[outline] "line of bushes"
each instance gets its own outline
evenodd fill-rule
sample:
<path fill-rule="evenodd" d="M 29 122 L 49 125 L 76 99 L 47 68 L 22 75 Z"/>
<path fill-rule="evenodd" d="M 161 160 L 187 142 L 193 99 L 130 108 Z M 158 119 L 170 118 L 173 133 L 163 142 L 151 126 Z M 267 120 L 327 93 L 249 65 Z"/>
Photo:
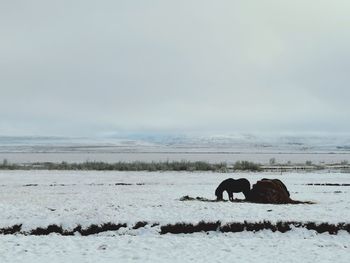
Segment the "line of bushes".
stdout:
<path fill-rule="evenodd" d="M 227 172 L 234 170 L 237 171 L 263 171 L 261 165 L 253 162 L 245 161 L 238 161 L 232 166 L 227 165 L 225 162 L 219 163 L 211 163 L 203 161 L 176 161 L 154 162 L 143 162 L 139 161 L 129 162 L 120 162 L 112 163 L 92 161 L 88 161 L 80 163 L 74 163 L 62 162 L 58 163 L 50 162 L 40 162 L 24 164 L 14 164 L 10 163 L 5 159 L 0 165 L 0 170 L 97 170 L 102 171 L 106 170 L 115 171 L 204 171 Z"/>
<path fill-rule="evenodd" d="M 261 165 L 253 162 L 245 161 L 237 161 L 234 165 L 233 169 L 235 170 L 246 171 L 262 171 L 262 169 Z"/>
<path fill-rule="evenodd" d="M 40 163 L 22 164 L 11 164 L 7 163 L 0 164 L 0 169 L 3 170 L 94 170 L 103 171 L 107 170 L 114 171 L 208 171 L 225 172 L 229 169 L 226 163 L 221 163 L 213 164 L 206 162 L 199 161 L 193 162 L 186 161 L 146 162 L 118 162 L 114 163 L 98 162 L 91 162 L 87 161 L 82 163 L 73 163 L 63 162 L 59 163 L 47 162 Z"/>

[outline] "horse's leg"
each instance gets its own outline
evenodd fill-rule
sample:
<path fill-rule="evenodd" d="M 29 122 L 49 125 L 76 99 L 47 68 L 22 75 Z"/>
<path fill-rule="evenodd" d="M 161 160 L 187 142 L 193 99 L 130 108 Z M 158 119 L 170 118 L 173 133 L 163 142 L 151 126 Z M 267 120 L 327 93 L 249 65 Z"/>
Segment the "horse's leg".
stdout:
<path fill-rule="evenodd" d="M 231 201 L 233 201 L 233 192 L 228 192 L 230 202 Z"/>

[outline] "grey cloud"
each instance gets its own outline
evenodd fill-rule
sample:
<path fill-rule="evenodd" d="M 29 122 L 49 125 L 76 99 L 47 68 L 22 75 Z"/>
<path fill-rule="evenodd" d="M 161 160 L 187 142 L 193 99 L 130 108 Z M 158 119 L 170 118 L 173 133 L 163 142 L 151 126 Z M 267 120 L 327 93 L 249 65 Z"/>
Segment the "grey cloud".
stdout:
<path fill-rule="evenodd" d="M 0 134 L 12 133 L 63 134 L 99 133 L 121 130 L 227 131 L 248 130 L 335 131 L 350 132 L 350 125 L 347 120 L 350 110 L 347 100 L 350 94 L 348 86 L 350 31 L 349 1 L 309 1 L 205 1 L 89 1 L 39 1 L 2 0 L 0 4 Z"/>

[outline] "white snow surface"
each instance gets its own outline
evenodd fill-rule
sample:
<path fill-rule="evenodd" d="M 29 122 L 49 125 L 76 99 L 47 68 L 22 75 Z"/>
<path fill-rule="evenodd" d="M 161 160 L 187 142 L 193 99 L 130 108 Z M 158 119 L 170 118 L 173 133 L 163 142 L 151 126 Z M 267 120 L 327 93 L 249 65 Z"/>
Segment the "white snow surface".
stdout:
<path fill-rule="evenodd" d="M 337 235 L 319 234 L 314 231 L 296 228 L 286 233 L 273 232 L 268 230 L 253 232 L 227 233 L 214 232 L 187 234 L 171 234 L 159 235 L 159 227 L 147 226 L 133 231 L 129 226 L 138 221 L 158 222 L 162 224 L 181 222 L 190 222 L 197 223 L 202 220 L 208 221 L 241 222 L 245 220 L 253 222 L 265 220 L 275 221 L 282 220 L 311 221 L 337 223 L 350 221 L 350 209 L 349 186 L 308 186 L 303 184 L 312 183 L 331 183 L 346 184 L 350 183 L 350 175 L 337 173 L 290 173 L 286 174 L 266 173 L 244 173 L 224 174 L 220 173 L 148 172 L 44 171 L 0 171 L 0 228 L 23 223 L 23 231 L 54 224 L 62 225 L 65 229 L 72 229 L 78 224 L 85 226 L 110 222 L 117 223 L 128 223 L 128 227 L 85 237 L 79 235 L 71 236 L 61 236 L 53 233 L 47 236 L 15 235 L 0 235 L 0 262 L 52 263 L 67 262 L 207 262 L 299 262 L 350 262 L 350 242 L 349 233 L 341 230 Z M 198 196 L 214 199 L 214 190 L 220 182 L 229 177 L 237 178 L 246 177 L 252 184 L 263 178 L 280 178 L 287 186 L 293 199 L 314 201 L 318 204 L 280 205 L 220 202 L 178 201 L 183 195 Z M 235 194 L 239 199 L 244 197 L 240 194 Z M 132 185 L 117 185 L 121 183 Z"/>
<path fill-rule="evenodd" d="M 162 235 L 117 235 L 113 233 L 106 233 L 102 235 L 83 237 L 77 236 L 65 237 L 53 234 L 46 236 L 28 236 L 18 235 L 0 236 L 0 262 L 5 263 L 9 262 L 44 263 L 49 262 L 54 263 L 79 262 L 90 263 L 102 262 L 106 263 L 113 262 L 182 262 L 274 262 L 295 262 L 299 263 L 318 262 L 327 262 L 348 263 L 350 259 L 350 239 L 348 233 L 341 231 L 336 235 L 322 234 L 302 229 L 296 229 L 283 234 L 269 231 L 232 233 L 222 234 L 217 232 L 174 235 L 170 234 Z"/>
<path fill-rule="evenodd" d="M 350 202 L 349 187 L 343 186 L 309 186 L 304 184 L 313 183 L 336 183 L 343 184 L 350 183 L 350 175 L 338 173 L 287 173 L 282 175 L 274 173 L 237 173 L 187 172 L 107 172 L 85 171 L 0 171 L 0 228 L 21 224 L 24 231 L 53 224 L 61 225 L 66 229 L 72 229 L 79 224 L 85 226 L 110 222 L 115 223 L 125 223 L 131 225 L 139 221 L 164 224 L 182 222 L 198 223 L 200 221 L 242 222 L 246 220 L 252 222 L 267 220 L 274 222 L 282 220 L 323 222 L 333 223 L 350 222 Z M 194 197 L 198 196 L 213 199 L 215 189 L 220 182 L 228 177 L 239 178 L 246 177 L 252 184 L 263 178 L 279 178 L 285 183 L 291 194 L 291 199 L 313 201 L 317 204 L 280 205 L 264 204 L 219 202 L 179 201 L 181 197 L 187 195 Z M 243 194 L 235 194 L 236 198 L 243 198 Z M 132 185 L 117 185 L 122 183 Z"/>

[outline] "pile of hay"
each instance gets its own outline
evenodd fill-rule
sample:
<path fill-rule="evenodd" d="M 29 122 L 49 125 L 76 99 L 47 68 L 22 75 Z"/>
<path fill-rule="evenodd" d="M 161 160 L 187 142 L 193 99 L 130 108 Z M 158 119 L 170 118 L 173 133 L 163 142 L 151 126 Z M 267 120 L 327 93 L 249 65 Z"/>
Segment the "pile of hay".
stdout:
<path fill-rule="evenodd" d="M 292 200 L 290 196 L 289 192 L 284 184 L 278 179 L 263 179 L 254 184 L 246 198 L 247 201 L 257 203 L 281 204 L 302 204 L 300 203 L 312 204 L 312 202 L 307 202 Z"/>

